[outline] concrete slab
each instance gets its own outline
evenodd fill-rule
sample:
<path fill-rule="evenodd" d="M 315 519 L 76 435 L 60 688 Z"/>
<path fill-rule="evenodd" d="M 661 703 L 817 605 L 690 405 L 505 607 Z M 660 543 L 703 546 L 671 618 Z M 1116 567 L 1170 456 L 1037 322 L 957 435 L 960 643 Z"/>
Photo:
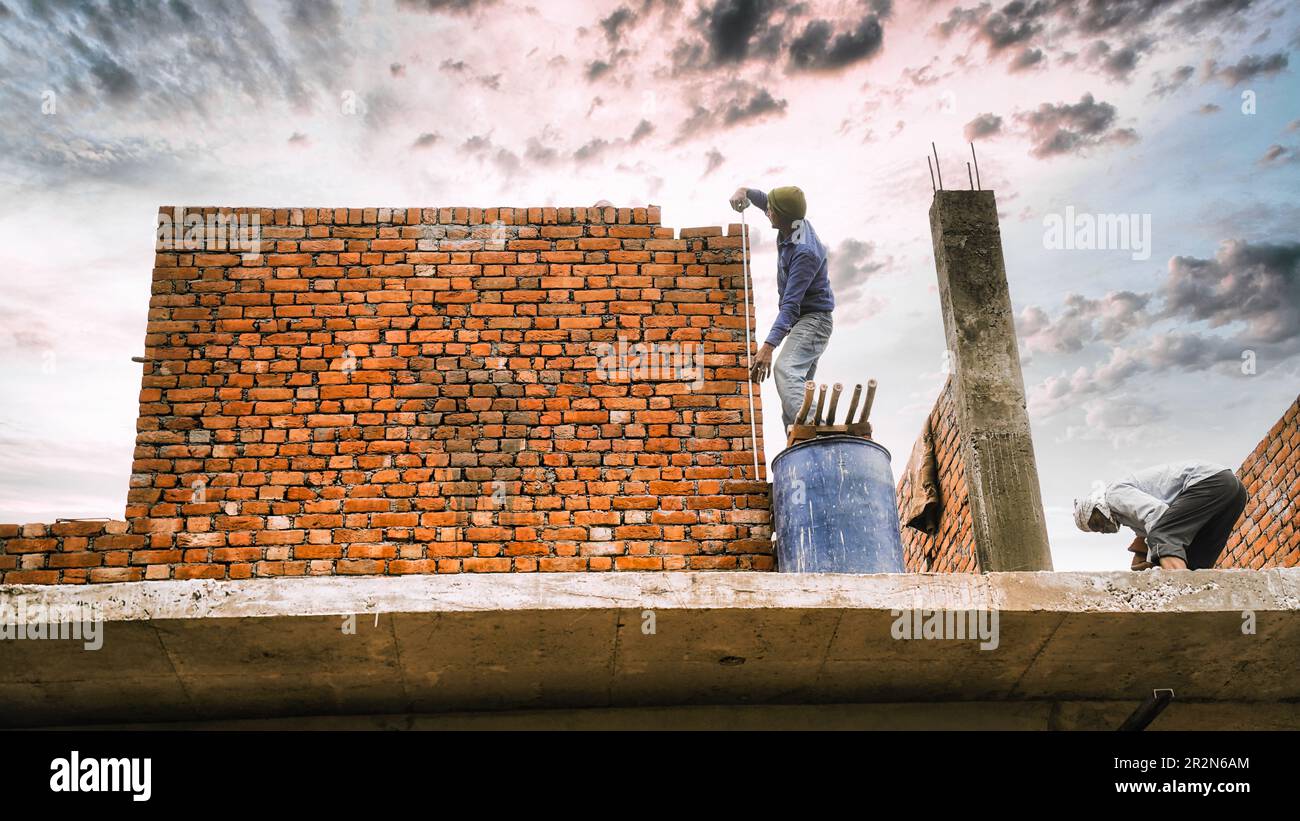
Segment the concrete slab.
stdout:
<path fill-rule="evenodd" d="M 76 587 L 0 586 L 0 606 L 92 604 L 104 613 L 104 647 L 92 652 L 71 641 L 0 640 L 0 724 L 10 726 L 231 721 L 299 716 L 416 715 L 493 711 L 541 711 L 865 704 L 1031 705 L 999 712 L 1010 726 L 1103 726 L 1157 687 L 1173 687 L 1177 705 L 1202 704 L 1182 721 L 1203 726 L 1267 718 L 1267 726 L 1294 725 L 1300 690 L 1300 568 L 1261 571 L 939 574 L 860 576 L 763 573 L 523 574 L 155 582 Z M 998 612 L 997 648 L 981 651 L 979 639 L 896 639 L 892 630 L 903 610 Z M 1255 634 L 1242 634 L 1243 611 L 1253 611 Z M 341 630 L 345 614 L 356 614 L 354 634 Z"/>

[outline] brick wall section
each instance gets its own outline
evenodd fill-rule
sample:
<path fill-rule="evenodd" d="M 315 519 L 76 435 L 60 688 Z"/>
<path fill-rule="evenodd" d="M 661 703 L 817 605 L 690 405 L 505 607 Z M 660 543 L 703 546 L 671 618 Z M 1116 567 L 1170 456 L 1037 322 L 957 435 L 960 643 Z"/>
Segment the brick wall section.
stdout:
<path fill-rule="evenodd" d="M 929 416 L 933 436 L 939 483 L 941 508 L 939 529 L 933 537 L 906 525 L 902 527 L 905 566 L 909 572 L 980 573 L 975 550 L 971 516 L 960 437 L 953 397 L 953 385 L 950 377 L 937 400 Z M 910 478 L 904 470 L 897 489 L 901 517 L 902 502 L 910 488 Z"/>
<path fill-rule="evenodd" d="M 1300 514 L 1300 397 L 1294 402 L 1237 470 L 1237 475 L 1251 494 L 1246 507 L 1217 563 L 1216 568 L 1249 568 L 1292 567 L 1300 564 L 1300 526 L 1296 523 Z"/>
<path fill-rule="evenodd" d="M 659 225 L 659 207 L 641 208 L 185 209 L 189 212 L 259 215 L 262 254 L 162 249 L 155 257 L 134 465 L 124 522 L 0 526 L 0 569 L 5 583 L 70 583 L 292 575 L 644 570 L 772 570 L 767 485 L 753 476 L 745 371 L 743 294 L 740 225 L 674 230 Z M 690 372 L 636 373 L 631 380 L 600 375 L 621 336 L 634 357 L 638 342 L 702 355 L 702 383 Z"/>

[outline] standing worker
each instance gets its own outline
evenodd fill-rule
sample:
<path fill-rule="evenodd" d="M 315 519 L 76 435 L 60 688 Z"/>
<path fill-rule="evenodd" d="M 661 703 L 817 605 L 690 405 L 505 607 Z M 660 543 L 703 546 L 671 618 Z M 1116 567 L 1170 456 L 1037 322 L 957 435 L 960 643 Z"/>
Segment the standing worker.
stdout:
<path fill-rule="evenodd" d="M 777 317 L 754 361 L 750 376 L 753 381 L 761 382 L 773 371 L 782 407 L 782 420 L 787 431 L 794 422 L 803 398 L 805 382 L 814 378 L 818 360 L 826 348 L 831 334 L 834 303 L 828 272 L 827 251 L 807 218 L 804 193 L 796 186 L 777 187 L 767 193 L 742 186 L 736 190 L 730 201 L 733 208 L 741 212 L 751 203 L 765 210 L 772 226 L 778 230 L 778 267 L 777 278 L 779 309 Z M 773 368 L 772 355 L 777 346 L 783 346 Z"/>
<path fill-rule="evenodd" d="M 1204 569 L 1213 567 L 1248 499 L 1248 493 L 1231 469 L 1212 462 L 1183 461 L 1140 470 L 1119 481 L 1096 488 L 1088 498 L 1075 500 L 1075 521 L 1079 529 L 1088 532 L 1115 533 L 1121 524 L 1132 528 L 1138 536 L 1128 550 L 1137 554 L 1146 553 L 1145 563 L 1135 556 L 1133 563 L 1134 570 L 1157 564 L 1163 569 Z"/>

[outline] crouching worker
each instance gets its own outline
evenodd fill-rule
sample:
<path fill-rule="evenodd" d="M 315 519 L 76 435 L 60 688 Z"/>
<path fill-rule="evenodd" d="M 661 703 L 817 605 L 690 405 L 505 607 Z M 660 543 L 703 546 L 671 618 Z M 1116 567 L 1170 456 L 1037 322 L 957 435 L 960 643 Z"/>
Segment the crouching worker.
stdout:
<path fill-rule="evenodd" d="M 787 431 L 794 421 L 802 402 L 806 381 L 813 379 L 819 358 L 826 349 L 831 334 L 834 303 L 828 272 L 827 250 L 806 217 L 806 202 L 803 192 L 796 186 L 776 187 L 769 192 L 743 187 L 736 190 L 730 201 L 735 210 L 742 211 L 751 203 L 765 211 L 772 227 L 778 229 L 778 263 L 777 280 L 779 307 L 778 315 L 755 359 L 750 376 L 752 381 L 761 382 L 773 371 L 782 407 L 782 420 Z M 773 369 L 772 355 L 777 345 L 782 347 Z"/>
<path fill-rule="evenodd" d="M 1191 461 L 1181 461 L 1140 470 L 1114 483 L 1095 489 L 1088 498 L 1075 500 L 1075 524 L 1085 532 L 1115 533 L 1121 525 L 1132 528 L 1137 536 L 1129 550 L 1135 553 L 1133 569 L 1143 569 L 1157 564 L 1163 569 L 1204 569 L 1213 567 L 1247 502 L 1248 494 L 1231 469 L 1214 463 Z"/>

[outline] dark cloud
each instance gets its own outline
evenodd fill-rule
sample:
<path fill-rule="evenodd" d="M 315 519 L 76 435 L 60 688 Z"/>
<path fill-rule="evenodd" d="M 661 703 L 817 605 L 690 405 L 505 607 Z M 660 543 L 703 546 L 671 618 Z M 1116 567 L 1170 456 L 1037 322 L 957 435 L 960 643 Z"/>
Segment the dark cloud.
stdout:
<path fill-rule="evenodd" d="M 470 14 L 478 10 L 495 5 L 498 0 L 397 0 L 397 7 L 402 10 L 435 14 L 439 13 L 462 14 Z"/>
<path fill-rule="evenodd" d="M 1139 39 L 1119 49 L 1112 48 L 1110 44 L 1103 40 L 1096 40 L 1085 52 L 1085 57 L 1115 79 L 1126 80 L 1136 67 L 1141 56 L 1152 49 L 1154 42 L 1146 38 Z"/>
<path fill-rule="evenodd" d="M 1173 23 L 1195 33 L 1210 24 L 1218 24 L 1221 19 L 1246 11 L 1252 4 L 1254 0 L 1195 0 L 1195 2 L 1185 2 L 1172 18 Z"/>
<path fill-rule="evenodd" d="M 593 159 L 601 155 L 606 149 L 610 147 L 610 142 L 602 138 L 594 138 L 573 152 L 573 159 L 578 162 L 585 162 Z"/>
<path fill-rule="evenodd" d="M 11 14 L 6 22 L 6 83 L 0 86 L 0 109 L 10 110 L 10 96 L 29 85 L 29 70 L 40 87 L 59 91 L 61 110 L 90 130 L 103 127 L 94 120 L 98 107 L 129 105 L 136 121 L 152 118 L 170 123 L 212 119 L 238 109 L 284 107 L 284 102 L 295 112 L 310 113 L 320 99 L 333 106 L 340 91 L 334 86 L 340 69 L 348 66 L 356 53 L 341 31 L 342 17 L 334 0 L 293 0 L 274 7 L 251 8 L 247 0 L 225 0 L 200 19 L 190 2 L 129 3 L 118 0 L 88 0 L 76 3 L 33 3 L 27 15 Z M 25 65 L 14 55 L 24 53 L 34 58 Z M 294 35 L 288 38 L 274 33 L 286 26 Z"/>
<path fill-rule="evenodd" d="M 707 176 L 721 166 L 725 161 L 725 156 L 719 152 L 716 148 L 709 150 L 706 154 L 707 164 L 702 176 Z"/>
<path fill-rule="evenodd" d="M 1170 260 L 1168 275 L 1160 291 L 1165 304 L 1162 315 L 1207 323 L 1213 328 L 1240 322 L 1245 324 L 1244 340 L 1252 342 L 1277 342 L 1300 337 L 1300 243 L 1251 243 L 1240 239 L 1222 243 L 1213 259 L 1178 256 Z"/>
<path fill-rule="evenodd" d="M 829 256 L 829 278 L 837 303 L 845 303 L 853 301 L 862 287 L 875 275 L 887 269 L 892 262 L 892 258 L 877 258 L 877 244 L 852 238 L 848 238 L 843 240 Z"/>
<path fill-rule="evenodd" d="M 1259 160 L 1258 164 L 1266 167 L 1293 163 L 1300 159 L 1295 148 L 1285 146 L 1278 144 L 1271 144 Z"/>
<path fill-rule="evenodd" d="M 1035 111 L 1016 114 L 1016 119 L 1026 126 L 1033 145 L 1031 153 L 1038 157 L 1077 153 L 1108 142 L 1130 142 L 1138 138 L 1132 129 L 1115 129 L 1116 109 L 1108 103 L 1095 101 L 1092 94 L 1086 92 L 1079 102 L 1074 104 L 1041 104 Z"/>
<path fill-rule="evenodd" d="M 1166 10 L 1177 4 L 1178 0 L 1088 0 L 1081 11 L 1065 9 L 1066 15 L 1077 14 L 1076 23 L 1078 29 L 1084 33 L 1093 34 L 1107 33 L 1118 29 L 1131 31 L 1148 22 Z"/>
<path fill-rule="evenodd" d="M 1205 103 L 1198 110 L 1198 114 L 1207 115 L 1219 112 L 1222 108 L 1218 105 L 1213 103 Z"/>
<path fill-rule="evenodd" d="M 999 116 L 989 113 L 982 113 L 966 124 L 964 128 L 964 135 L 967 141 L 972 141 L 997 135 L 1002 132 L 1003 119 Z"/>
<path fill-rule="evenodd" d="M 604 60 L 594 60 L 587 64 L 585 71 L 585 76 L 588 81 L 594 80 L 607 73 L 613 68 L 612 64 Z"/>
<path fill-rule="evenodd" d="M 1230 87 L 1261 77 L 1266 77 L 1280 72 L 1288 67 L 1288 55 L 1282 51 L 1268 56 L 1250 55 L 1243 57 L 1234 65 L 1220 67 L 1215 61 L 1208 61 L 1205 68 L 1206 81 L 1218 80 Z"/>
<path fill-rule="evenodd" d="M 492 148 L 493 144 L 490 135 L 473 135 L 465 140 L 460 147 L 460 151 L 464 153 L 477 154 L 484 152 Z"/>
<path fill-rule="evenodd" d="M 95 59 L 90 66 L 91 74 L 110 100 L 115 102 L 132 100 L 139 95 L 141 88 L 140 83 L 132 73 L 107 56 L 102 56 Z"/>
<path fill-rule="evenodd" d="M 991 53 L 997 53 L 1007 48 L 1027 42 L 1044 28 L 1040 20 L 1049 9 L 1048 3 L 1039 2 L 1010 2 L 1000 9 L 986 16 L 978 27 L 978 35 L 987 45 Z"/>
<path fill-rule="evenodd" d="M 892 3 L 876 0 L 867 4 L 871 12 L 846 25 L 820 18 L 801 20 L 810 10 L 805 3 L 789 3 L 784 0 L 714 0 L 701 6 L 688 28 L 699 33 L 678 41 L 671 51 L 672 73 L 702 72 L 741 64 L 751 60 L 773 61 L 785 54 L 785 73 L 835 71 L 874 56 L 879 52 L 883 38 L 882 21 L 891 15 Z"/>
<path fill-rule="evenodd" d="M 769 18 L 778 4 L 769 0 L 716 0 L 711 8 L 701 9 L 710 61 L 714 65 L 741 62 L 751 56 L 754 40 L 761 44 L 770 41 L 770 31 L 776 27 L 769 25 Z"/>
<path fill-rule="evenodd" d="M 642 139 L 654 132 L 655 126 L 647 120 L 642 119 L 635 128 L 630 138 L 631 144 L 636 144 Z"/>
<path fill-rule="evenodd" d="M 977 7 L 965 8 L 958 6 L 950 9 L 948 16 L 937 28 L 940 34 L 946 38 L 951 36 L 955 31 L 976 26 L 988 13 L 991 7 L 989 3 L 985 3 Z"/>
<path fill-rule="evenodd" d="M 424 132 L 415 139 L 411 147 L 415 149 L 420 149 L 427 148 L 432 146 L 441 140 L 441 134 L 430 132 Z"/>
<path fill-rule="evenodd" d="M 1026 70 L 1041 63 L 1044 59 L 1044 55 L 1041 49 L 1035 48 L 1024 48 L 1012 61 L 1009 67 L 1012 72 L 1017 72 Z"/>
<path fill-rule="evenodd" d="M 1072 294 L 1060 316 L 1052 320 L 1038 307 L 1025 308 L 1016 319 L 1022 343 L 1027 349 L 1059 353 L 1075 353 L 1091 342 L 1114 342 L 1136 335 L 1157 320 L 1173 320 L 1181 330 L 1150 335 L 1127 347 L 1112 347 L 1108 358 L 1092 367 L 1081 367 L 1072 374 L 1052 377 L 1037 386 L 1030 397 L 1036 413 L 1053 414 L 1091 396 L 1107 396 L 1135 377 L 1162 374 L 1171 370 L 1238 369 L 1245 351 L 1256 351 L 1260 362 L 1285 362 L 1300 354 L 1300 242 L 1254 243 L 1243 240 L 1223 241 L 1213 259 L 1181 256 L 1171 258 L 1165 280 L 1153 295 L 1124 292 L 1118 302 L 1114 293 L 1097 302 Z M 1204 323 L 1208 329 L 1237 329 L 1231 336 L 1188 330 L 1193 323 Z M 1147 310 L 1154 297 L 1159 297 L 1158 307 Z"/>
<path fill-rule="evenodd" d="M 462 72 L 468 69 L 467 64 L 462 60 L 454 60 L 447 58 L 440 64 L 439 69 L 443 71 Z"/>
<path fill-rule="evenodd" d="M 1033 57 L 1035 49 L 1066 64 L 1075 58 L 1075 53 L 1059 49 L 1068 37 L 1096 38 L 1118 35 L 1132 42 L 1116 49 L 1103 41 L 1104 52 L 1097 56 L 1098 65 L 1109 74 L 1122 79 L 1128 77 L 1143 54 L 1157 41 L 1168 40 L 1172 28 L 1180 38 L 1210 26 L 1232 25 L 1233 17 L 1253 5 L 1251 0 L 1068 0 L 1014 0 L 996 8 L 989 1 L 968 7 L 955 6 L 937 27 L 937 34 L 949 39 L 959 32 L 969 32 L 972 41 L 984 45 L 991 56 L 1015 54 L 1008 62 L 1012 70 L 1021 70 L 1037 62 Z"/>
<path fill-rule="evenodd" d="M 766 88 L 750 88 L 741 90 L 713 109 L 696 103 L 690 116 L 679 127 L 675 143 L 722 128 L 736 127 L 772 115 L 783 116 L 787 105 L 787 100 L 774 98 Z"/>
<path fill-rule="evenodd" d="M 621 36 L 620 31 L 622 27 L 631 23 L 635 20 L 635 14 L 626 6 L 621 6 L 607 17 L 600 20 L 600 25 L 604 30 L 608 41 L 613 44 L 617 44 Z"/>
<path fill-rule="evenodd" d="M 337 25 L 341 19 L 340 11 L 334 0 L 287 0 L 285 16 L 297 26 L 312 29 L 327 29 Z"/>
<path fill-rule="evenodd" d="M 775 100 L 767 89 L 761 89 L 746 101 L 741 98 L 734 98 L 725 105 L 722 115 L 723 125 L 730 126 L 756 119 L 770 113 L 783 113 L 787 105 L 787 100 Z"/>
<path fill-rule="evenodd" d="M 873 56 L 880 50 L 883 38 L 883 29 L 876 14 L 862 18 L 851 31 L 835 34 L 830 23 L 824 20 L 815 20 L 808 23 L 803 30 L 789 45 L 789 68 L 795 71 L 834 71 Z"/>
<path fill-rule="evenodd" d="M 287 140 L 288 144 L 297 147 L 304 147 L 310 144 L 310 139 L 306 134 L 299 132 L 294 132 Z"/>
<path fill-rule="evenodd" d="M 395 62 L 389 66 L 390 74 L 394 77 L 401 77 L 405 76 L 405 65 Z"/>
<path fill-rule="evenodd" d="M 548 164 L 554 162 L 558 157 L 558 150 L 545 145 L 542 140 L 536 137 L 531 137 L 527 140 L 525 152 L 525 157 L 530 163 L 541 164 Z"/>

